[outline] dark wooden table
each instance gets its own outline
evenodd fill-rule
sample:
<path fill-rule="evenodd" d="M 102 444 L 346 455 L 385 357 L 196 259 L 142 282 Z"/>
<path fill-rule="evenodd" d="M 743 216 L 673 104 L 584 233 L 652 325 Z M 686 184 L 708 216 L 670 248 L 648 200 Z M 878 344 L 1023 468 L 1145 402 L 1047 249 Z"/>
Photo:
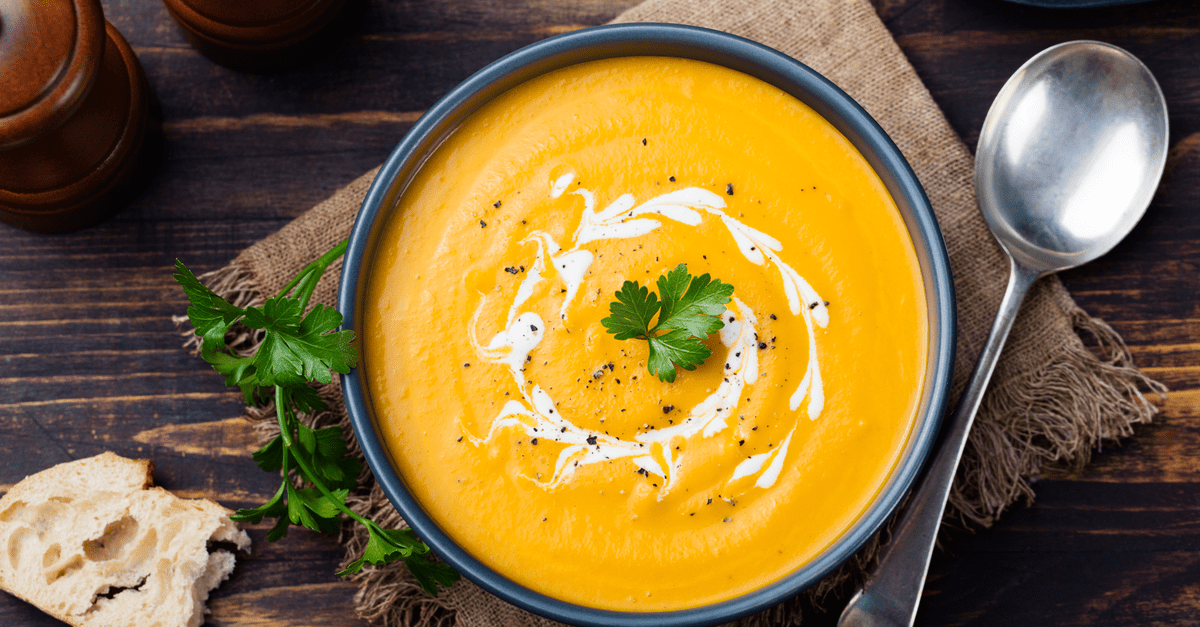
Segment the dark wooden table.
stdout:
<path fill-rule="evenodd" d="M 176 256 L 199 271 L 216 268 L 385 158 L 420 113 L 466 76 L 512 50 L 557 33 L 605 22 L 637 0 L 409 0 L 361 4 L 344 37 L 314 63 L 273 77 L 237 73 L 214 64 L 188 47 L 161 3 L 151 0 L 108 0 L 104 12 L 134 46 L 162 106 L 166 152 L 151 185 L 112 221 L 71 236 L 37 236 L 0 225 L 0 491 L 46 466 L 107 450 L 155 459 L 159 483 L 187 497 L 212 497 L 234 508 L 262 503 L 278 482 L 250 460 L 253 437 L 241 418 L 240 395 L 181 348 L 171 317 L 185 310 L 184 297 L 170 277 Z M 1169 101 L 1172 145 L 1165 181 L 1144 220 L 1110 256 L 1063 277 L 1080 304 L 1122 332 L 1141 366 L 1172 389 L 1159 417 L 1120 445 L 1106 448 L 1084 472 L 1050 471 L 1037 486 L 1038 502 L 1009 512 L 993 529 L 953 537 L 950 554 L 936 557 L 918 622 L 929 625 L 1200 625 L 1200 271 L 1200 2 L 1188 0 L 1059 13 L 991 0 L 873 0 L 884 19 L 958 132 L 973 146 L 991 99 L 1012 71 L 1041 48 L 1072 39 L 1099 39 L 1136 53 L 1154 71 Z M 341 552 L 332 539 L 296 529 L 281 543 L 267 544 L 264 529 L 254 528 L 255 551 L 212 599 L 210 625 L 361 626 L 351 610 L 352 586 L 333 577 Z M 9 596 L 0 594 L 0 625 L 50 626 L 58 623 Z M 816 623 L 830 624 L 838 606 Z"/>

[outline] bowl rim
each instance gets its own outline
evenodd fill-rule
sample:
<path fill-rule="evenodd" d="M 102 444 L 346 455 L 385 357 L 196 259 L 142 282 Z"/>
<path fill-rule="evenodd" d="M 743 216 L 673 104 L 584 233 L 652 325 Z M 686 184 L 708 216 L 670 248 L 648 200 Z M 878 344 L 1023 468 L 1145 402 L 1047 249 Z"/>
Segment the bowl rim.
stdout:
<path fill-rule="evenodd" d="M 546 72 L 591 60 L 631 56 L 669 56 L 707 61 L 754 76 L 797 97 L 836 127 L 868 161 L 894 198 L 916 250 L 926 293 L 929 335 L 926 376 L 915 423 L 895 468 L 862 514 L 845 531 L 811 561 L 771 583 L 729 600 L 682 610 L 634 612 L 599 609 L 558 600 L 507 579 L 463 550 L 426 514 L 395 471 L 372 418 L 364 380 L 357 367 L 341 377 L 347 410 L 363 454 L 381 487 L 400 514 L 437 555 L 478 586 L 515 605 L 548 618 L 588 627 L 699 627 L 729 621 L 770 607 L 815 583 L 858 551 L 892 514 L 920 472 L 936 438 L 949 395 L 956 340 L 955 294 L 947 252 L 933 209 L 912 168 L 884 130 L 857 102 L 813 69 L 780 52 L 742 37 L 700 27 L 655 23 L 632 23 L 588 28 L 548 38 L 508 54 L 469 77 L 431 107 L 404 136 L 374 178 L 353 225 L 342 270 L 337 306 L 344 316 L 344 329 L 357 330 L 369 252 L 384 218 L 429 155 L 466 117 L 504 91 Z"/>

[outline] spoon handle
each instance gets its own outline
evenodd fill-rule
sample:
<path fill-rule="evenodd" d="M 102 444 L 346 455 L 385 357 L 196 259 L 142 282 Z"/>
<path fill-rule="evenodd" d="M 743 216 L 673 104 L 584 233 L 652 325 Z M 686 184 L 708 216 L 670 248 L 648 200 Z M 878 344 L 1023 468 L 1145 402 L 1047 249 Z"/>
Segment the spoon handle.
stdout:
<path fill-rule="evenodd" d="M 954 477 L 974 418 L 1023 298 L 1040 273 L 1022 267 L 1010 258 L 1010 276 L 1008 285 L 982 353 L 956 410 L 942 430 L 943 436 L 935 456 L 928 466 L 883 552 L 879 563 L 862 589 L 852 598 L 840 617 L 837 627 L 905 627 L 913 624 L 937 534 Z"/>

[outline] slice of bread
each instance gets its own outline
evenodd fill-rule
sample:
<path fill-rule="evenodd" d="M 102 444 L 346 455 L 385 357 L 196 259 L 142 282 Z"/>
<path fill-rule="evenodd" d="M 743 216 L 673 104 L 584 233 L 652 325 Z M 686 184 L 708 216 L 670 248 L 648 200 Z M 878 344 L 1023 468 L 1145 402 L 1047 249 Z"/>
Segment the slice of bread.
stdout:
<path fill-rule="evenodd" d="M 150 460 L 130 460 L 108 452 L 93 457 L 64 463 L 23 479 L 0 499 L 0 587 L 65 622 L 80 627 L 197 627 L 203 623 L 208 593 L 229 576 L 235 562 L 232 552 L 211 545 L 216 542 L 247 551 L 251 539 L 229 519 L 230 511 L 209 500 L 183 500 L 153 485 Z"/>

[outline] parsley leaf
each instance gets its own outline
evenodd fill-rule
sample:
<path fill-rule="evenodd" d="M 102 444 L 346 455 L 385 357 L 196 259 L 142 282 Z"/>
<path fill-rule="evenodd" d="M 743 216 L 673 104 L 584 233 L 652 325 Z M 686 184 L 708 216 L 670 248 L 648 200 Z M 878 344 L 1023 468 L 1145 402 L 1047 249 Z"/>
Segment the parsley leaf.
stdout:
<path fill-rule="evenodd" d="M 398 559 L 410 557 L 420 549 L 419 542 L 413 532 L 409 529 L 396 530 L 380 528 L 374 525 L 368 526 L 369 540 L 361 557 L 348 565 L 346 569 L 338 574 L 342 575 L 359 572 L 365 564 L 381 564 Z"/>
<path fill-rule="evenodd" d="M 314 430 L 301 423 L 297 423 L 297 436 L 295 440 L 301 451 L 310 460 L 314 471 L 321 476 L 324 484 L 332 489 L 350 489 L 356 485 L 361 466 L 356 458 L 347 456 L 347 446 L 342 436 L 342 429 L 337 426 Z"/>
<path fill-rule="evenodd" d="M 662 303 L 657 328 L 679 329 L 688 332 L 691 336 L 703 338 L 723 328 L 724 324 L 719 317 L 733 294 L 734 287 L 719 280 L 712 280 L 707 273 L 694 278 L 689 275 L 684 264 L 680 264 L 665 276 L 660 276 L 657 282 L 661 295 Z"/>
<path fill-rule="evenodd" d="M 214 370 L 226 377 L 225 383 L 227 387 L 239 387 L 242 391 L 247 405 L 259 406 L 263 393 L 258 384 L 258 379 L 254 375 L 254 357 L 239 357 L 223 352 L 202 349 L 201 354 L 202 358 L 213 366 Z"/>
<path fill-rule="evenodd" d="M 449 587 L 459 576 L 449 565 L 431 560 L 430 549 L 410 529 L 386 529 L 354 512 L 345 502 L 350 492 L 356 488 L 362 464 L 350 454 L 340 427 L 312 428 L 298 420 L 297 413 L 311 414 L 328 407 L 309 382 L 331 383 L 333 372 L 346 373 L 355 366 L 357 355 L 353 332 L 337 330 L 344 318 L 337 310 L 318 304 L 305 314 L 308 302 L 324 271 L 347 250 L 345 241 L 302 270 L 279 294 L 259 307 L 237 308 L 203 285 L 178 259 L 175 276 L 191 303 L 187 313 L 202 340 L 201 357 L 223 376 L 228 387 L 240 387 L 248 405 L 264 406 L 273 401 L 281 433 L 252 455 L 254 460 L 264 471 L 280 473 L 283 481 L 273 497 L 260 507 L 238 510 L 231 519 L 258 525 L 265 518 L 277 518 L 267 535 L 269 542 L 284 538 L 291 524 L 329 533 L 338 533 L 347 518 L 367 527 L 371 537 L 363 555 L 339 575 L 361 571 L 363 565 L 403 561 L 426 592 L 436 596 L 439 586 Z M 225 344 L 225 334 L 239 321 L 251 328 L 264 330 L 263 342 L 253 355 L 236 354 Z"/>
<path fill-rule="evenodd" d="M 334 331 L 342 322 L 342 314 L 336 310 L 319 304 L 301 318 L 301 303 L 293 298 L 277 297 L 268 300 L 262 309 L 253 307 L 247 308 L 243 323 L 250 328 L 260 328 L 268 331 L 255 358 L 257 368 L 256 375 L 260 384 L 293 386 L 313 380 L 326 384 L 332 381 L 330 370 L 345 374 L 355 365 L 357 354 L 353 345 L 354 331 Z"/>
<path fill-rule="evenodd" d="M 252 457 L 261 469 L 268 472 L 277 472 L 281 470 L 283 466 L 285 451 L 282 435 L 278 435 L 267 444 L 253 454 Z"/>
<path fill-rule="evenodd" d="M 229 517 L 236 522 L 247 522 L 253 524 L 259 524 L 265 516 L 273 517 L 282 516 L 287 512 L 286 502 L 282 500 L 285 490 L 285 484 L 281 484 L 274 496 L 265 504 L 256 508 L 248 509 L 241 509 Z"/>
<path fill-rule="evenodd" d="M 437 595 L 437 586 L 428 582 L 448 588 L 459 579 L 459 575 L 450 565 L 440 562 L 434 562 L 419 556 L 413 556 L 405 558 L 405 563 L 420 583 L 426 594 Z"/>
<path fill-rule="evenodd" d="M 615 295 L 617 301 L 610 303 L 610 315 L 600 322 L 617 340 L 640 339 L 649 341 L 648 371 L 664 381 L 674 382 L 678 367 L 693 370 L 712 354 L 702 340 L 725 326 L 720 317 L 734 290 L 733 286 L 711 278 L 707 273 L 698 277 L 689 274 L 684 263 L 657 279 L 659 295 L 633 281 L 626 281 Z M 651 328 L 650 323 L 657 313 L 657 323 Z"/>
<path fill-rule="evenodd" d="M 384 529 L 369 524 L 369 540 L 362 556 L 348 565 L 339 575 L 345 575 L 359 572 L 367 564 L 380 564 L 399 559 L 403 560 L 427 594 L 436 595 L 438 586 L 449 587 L 459 579 L 459 574 L 445 563 L 431 561 L 427 559 L 428 548 L 419 540 L 411 529 Z"/>
<path fill-rule="evenodd" d="M 327 403 L 317 393 L 315 389 L 306 385 L 304 386 L 298 386 L 287 389 L 291 401 L 295 403 L 298 410 L 304 413 L 314 413 L 321 410 L 327 409 Z"/>
<path fill-rule="evenodd" d="M 345 507 L 346 490 L 339 490 L 329 495 L 325 495 L 317 488 L 296 488 L 289 482 L 285 484 L 287 492 L 288 517 L 292 523 L 314 530 L 336 535 L 340 529 L 341 518 L 339 505 Z"/>
<path fill-rule="evenodd" d="M 198 278 L 180 261 L 176 260 L 176 273 L 174 277 L 184 290 L 191 304 L 187 313 L 197 333 L 203 340 L 203 348 L 209 350 L 223 350 L 225 346 L 225 334 L 234 323 L 244 315 L 245 311 L 229 303 L 200 282 Z"/>
<path fill-rule="evenodd" d="M 610 303 L 610 316 L 600 320 L 606 329 L 619 340 L 638 339 L 646 339 L 650 333 L 650 322 L 661 307 L 656 294 L 634 282 L 626 281 L 616 294 L 617 302 Z"/>
<path fill-rule="evenodd" d="M 691 336 L 686 330 L 674 330 L 660 336 L 650 336 L 649 341 L 648 371 L 666 382 L 674 382 L 676 375 L 676 366 L 681 367 L 687 370 L 693 370 L 711 355 L 711 350 L 698 339 Z"/>

